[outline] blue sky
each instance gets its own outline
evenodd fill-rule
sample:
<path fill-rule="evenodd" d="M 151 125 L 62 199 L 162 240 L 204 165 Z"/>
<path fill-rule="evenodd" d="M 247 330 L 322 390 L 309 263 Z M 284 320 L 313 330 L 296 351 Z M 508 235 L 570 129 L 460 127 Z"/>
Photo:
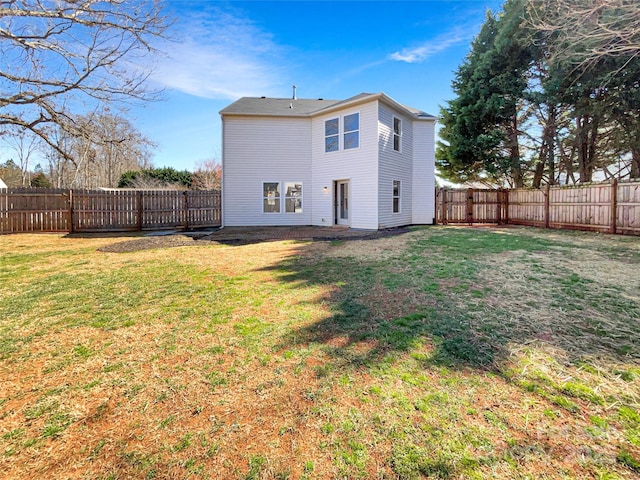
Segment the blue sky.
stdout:
<path fill-rule="evenodd" d="M 498 10 L 503 2 L 497 0 L 365 1 L 344 2 L 320 1 L 237 1 L 167 0 L 168 11 L 176 19 L 171 31 L 175 41 L 161 47 L 167 54 L 158 60 L 152 81 L 165 89 L 164 100 L 132 111 L 134 124 L 147 136 L 158 144 L 153 161 L 155 166 L 193 170 L 203 159 L 221 159 L 221 125 L 218 112 L 240 96 L 290 97 L 295 83 L 299 98 L 344 99 L 362 92 L 384 92 L 398 101 L 436 115 L 445 101 L 452 98 L 451 85 L 453 73 L 468 52 L 470 43 L 481 27 L 487 9 Z"/>

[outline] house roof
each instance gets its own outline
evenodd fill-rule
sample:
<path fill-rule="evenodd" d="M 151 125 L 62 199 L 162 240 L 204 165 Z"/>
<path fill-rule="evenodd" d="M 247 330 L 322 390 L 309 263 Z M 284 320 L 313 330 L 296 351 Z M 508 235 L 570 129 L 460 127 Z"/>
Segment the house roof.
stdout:
<path fill-rule="evenodd" d="M 308 117 L 328 113 L 343 108 L 375 100 L 379 100 L 396 109 L 400 110 L 416 119 L 434 121 L 436 117 L 417 109 L 400 104 L 384 93 L 373 94 L 369 93 L 362 93 L 344 100 L 305 99 L 252 97 L 243 97 L 225 108 L 218 113 L 222 115 L 280 116 L 287 117 Z"/>
<path fill-rule="evenodd" d="M 243 97 L 220 111 L 220 115 L 253 115 L 276 116 L 286 116 L 290 117 L 303 116 L 308 116 L 318 111 L 339 103 L 339 100 L 307 99 L 275 98 L 259 97 Z"/>

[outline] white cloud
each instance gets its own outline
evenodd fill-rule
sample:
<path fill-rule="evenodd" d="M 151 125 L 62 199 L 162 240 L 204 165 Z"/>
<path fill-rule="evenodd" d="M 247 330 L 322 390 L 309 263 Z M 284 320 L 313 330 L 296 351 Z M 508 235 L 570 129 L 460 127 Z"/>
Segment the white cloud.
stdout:
<path fill-rule="evenodd" d="M 446 50 L 451 47 L 463 43 L 467 43 L 472 39 L 472 35 L 459 29 L 457 29 L 425 42 L 413 48 L 406 48 L 394 53 L 390 54 L 388 58 L 392 60 L 410 63 L 419 63 L 424 61 L 436 54 Z"/>
<path fill-rule="evenodd" d="M 279 90 L 278 86 L 282 84 L 283 68 L 277 67 L 283 56 L 282 48 L 276 44 L 268 33 L 262 31 L 246 19 L 215 9 L 197 12 L 197 16 L 184 17 L 174 26 L 182 32 L 177 42 L 165 44 L 163 50 L 168 54 L 159 61 L 151 78 L 167 88 L 181 91 L 196 96 L 212 99 L 233 99 L 243 96 L 271 95 Z"/>

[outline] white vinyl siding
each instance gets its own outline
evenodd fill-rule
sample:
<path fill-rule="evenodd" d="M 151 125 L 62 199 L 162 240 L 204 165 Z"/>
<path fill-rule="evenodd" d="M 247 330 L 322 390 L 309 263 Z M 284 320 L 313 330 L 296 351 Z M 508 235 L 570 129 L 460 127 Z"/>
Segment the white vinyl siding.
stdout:
<path fill-rule="evenodd" d="M 348 182 L 349 196 L 349 226 L 358 229 L 375 229 L 414 224 L 431 224 L 434 216 L 434 150 L 435 120 L 418 119 L 400 106 L 382 96 L 372 96 L 324 109 L 326 113 L 300 117 L 239 114 L 223 114 L 222 130 L 223 144 L 222 158 L 223 226 L 335 225 L 336 182 Z M 327 137 L 338 137 L 329 141 L 331 151 L 327 152 Z"/>
<path fill-rule="evenodd" d="M 413 194 L 411 198 L 412 204 L 412 224 L 432 224 L 435 214 L 435 134 L 435 121 L 418 121 L 413 124 L 413 134 L 412 138 L 414 155 L 412 179 L 413 183 Z"/>
<path fill-rule="evenodd" d="M 410 119 L 381 102 L 379 106 L 379 128 L 380 132 L 379 149 L 379 176 L 378 180 L 379 188 L 378 202 L 379 206 L 379 228 L 386 228 L 407 225 L 412 223 L 412 202 L 406 199 L 412 199 L 413 184 L 412 179 L 412 135 L 408 127 L 411 123 Z M 401 142 L 400 153 L 394 149 L 394 118 L 400 118 L 402 123 L 403 133 L 400 137 Z M 393 191 L 394 181 L 400 181 L 401 191 L 400 212 L 393 212 Z"/>
<path fill-rule="evenodd" d="M 353 108 L 348 108 L 313 118 L 311 142 L 313 162 L 312 171 L 313 184 L 311 195 L 313 204 L 312 225 L 333 225 L 335 220 L 334 202 L 335 198 L 335 181 L 348 179 L 350 192 L 350 224 L 351 228 L 370 229 L 378 229 L 378 206 L 377 202 L 378 190 L 377 175 L 378 151 L 377 99 Z M 342 118 L 358 112 L 358 124 L 359 148 L 345 149 L 327 155 L 324 150 L 324 129 L 325 121 L 336 116 Z"/>
<path fill-rule="evenodd" d="M 281 203 L 286 192 L 282 190 L 287 183 L 295 182 L 304 185 L 311 185 L 311 120 L 304 118 L 230 116 L 223 119 L 223 226 L 311 225 L 312 199 L 308 188 L 303 189 L 301 195 L 302 213 L 285 213 L 286 205 L 280 204 L 280 213 L 264 213 L 264 199 L 263 182 L 275 182 L 280 184 Z M 323 130 L 320 134 L 322 144 L 324 144 Z"/>

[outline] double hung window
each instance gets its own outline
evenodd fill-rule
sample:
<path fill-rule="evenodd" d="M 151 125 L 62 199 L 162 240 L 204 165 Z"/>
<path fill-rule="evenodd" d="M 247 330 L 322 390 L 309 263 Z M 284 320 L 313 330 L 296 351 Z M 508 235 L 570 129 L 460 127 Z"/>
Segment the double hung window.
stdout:
<path fill-rule="evenodd" d="M 280 182 L 263 182 L 263 213 L 280 213 Z"/>
<path fill-rule="evenodd" d="M 402 124 L 401 119 L 393 116 L 393 150 L 400 152 L 401 150 Z"/>
<path fill-rule="evenodd" d="M 348 149 L 359 148 L 359 113 L 356 113 L 345 116 L 343 120 L 344 128 L 344 139 L 343 148 Z"/>
<path fill-rule="evenodd" d="M 325 152 L 331 152 L 339 150 L 339 118 L 335 118 L 325 121 Z"/>
<path fill-rule="evenodd" d="M 400 208 L 401 182 L 398 180 L 393 180 L 393 188 L 392 197 L 393 209 L 393 213 L 400 213 Z"/>
<path fill-rule="evenodd" d="M 325 153 L 338 151 L 342 148 L 343 150 L 359 148 L 359 112 L 343 116 L 342 123 L 340 118 L 334 118 L 326 120 L 324 124 L 325 129 L 324 133 L 325 137 Z"/>
<path fill-rule="evenodd" d="M 284 213 L 302 213 L 303 204 L 302 187 L 302 182 L 282 182 L 284 189 L 284 195 L 281 194 L 281 182 L 267 182 L 263 182 L 262 186 L 263 208 L 263 213 L 269 214 L 274 213 L 279 213 L 283 212 L 282 203 L 284 200 Z"/>
<path fill-rule="evenodd" d="M 285 182 L 285 213 L 302 213 L 302 184 L 293 182 Z"/>

